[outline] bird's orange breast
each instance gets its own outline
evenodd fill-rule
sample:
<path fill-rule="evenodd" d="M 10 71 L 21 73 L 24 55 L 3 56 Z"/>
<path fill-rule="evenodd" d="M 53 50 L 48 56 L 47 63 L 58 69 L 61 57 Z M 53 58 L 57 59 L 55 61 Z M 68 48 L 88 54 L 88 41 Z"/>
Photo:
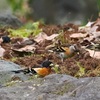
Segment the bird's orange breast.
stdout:
<path fill-rule="evenodd" d="M 67 47 L 62 48 L 65 50 L 66 55 L 70 55 L 71 53 L 70 49 Z"/>
<path fill-rule="evenodd" d="M 34 69 L 37 73 L 37 74 L 41 76 L 45 76 L 51 73 L 51 68 L 34 68 Z"/>

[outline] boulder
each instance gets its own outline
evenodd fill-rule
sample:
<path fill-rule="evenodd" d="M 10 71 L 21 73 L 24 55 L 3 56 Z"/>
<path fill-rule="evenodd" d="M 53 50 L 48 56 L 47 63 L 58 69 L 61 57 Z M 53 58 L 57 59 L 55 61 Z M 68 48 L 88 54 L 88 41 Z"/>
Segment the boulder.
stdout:
<path fill-rule="evenodd" d="M 22 26 L 22 22 L 15 16 L 10 14 L 0 14 L 0 26 L 5 26 L 10 27 L 17 28 Z"/>
<path fill-rule="evenodd" d="M 20 70 L 21 68 L 22 67 L 12 62 L 8 61 L 0 60 L 0 84 L 3 85 L 1 84 L 6 84 L 6 83 L 16 79 L 17 81 L 17 79 L 21 81 L 23 81 L 28 80 L 28 76 L 27 76 L 23 73 L 17 73 L 17 75 L 14 71 Z"/>
<path fill-rule="evenodd" d="M 4 87 L 0 88 L 0 100 L 100 100 L 100 77 L 83 78 L 78 79 L 70 76 L 69 75 L 57 74 L 52 74 L 42 78 L 34 78 L 34 80 L 18 83 L 12 86 L 8 87 Z"/>

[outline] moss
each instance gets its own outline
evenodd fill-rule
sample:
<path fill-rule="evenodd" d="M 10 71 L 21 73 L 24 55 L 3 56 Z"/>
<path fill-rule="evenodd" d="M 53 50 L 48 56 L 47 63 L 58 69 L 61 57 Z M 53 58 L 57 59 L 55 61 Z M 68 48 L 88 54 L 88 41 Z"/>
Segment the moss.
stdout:
<path fill-rule="evenodd" d="M 22 82 L 20 81 L 16 80 L 18 81 L 12 81 L 5 83 L 5 86 L 12 86 L 19 82 Z"/>
<path fill-rule="evenodd" d="M 54 94 L 59 95 L 65 95 L 63 94 L 67 93 L 73 89 L 71 88 L 73 88 L 75 87 L 71 84 L 64 84 L 64 85 L 60 87 L 60 88 L 55 91 L 51 92 Z"/>

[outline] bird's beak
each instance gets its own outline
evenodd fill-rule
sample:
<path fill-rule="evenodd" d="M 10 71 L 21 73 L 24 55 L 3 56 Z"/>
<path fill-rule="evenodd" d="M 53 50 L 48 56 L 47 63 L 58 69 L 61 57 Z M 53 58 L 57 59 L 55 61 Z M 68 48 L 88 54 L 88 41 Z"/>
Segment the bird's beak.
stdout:
<path fill-rule="evenodd" d="M 51 62 L 50 67 L 53 67 L 55 65 L 52 63 Z"/>
<path fill-rule="evenodd" d="M 49 53 L 53 53 L 55 51 L 52 50 L 48 50 Z"/>

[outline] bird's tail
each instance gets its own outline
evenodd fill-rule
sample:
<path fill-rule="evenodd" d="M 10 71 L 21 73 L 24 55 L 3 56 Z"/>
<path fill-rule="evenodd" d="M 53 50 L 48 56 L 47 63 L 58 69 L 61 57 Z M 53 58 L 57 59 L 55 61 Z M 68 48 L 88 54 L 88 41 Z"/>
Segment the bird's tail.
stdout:
<path fill-rule="evenodd" d="M 28 68 L 23 69 L 15 70 L 11 71 L 12 72 L 13 72 L 17 74 L 17 73 L 21 73 L 21 72 L 25 74 L 30 74 L 28 73 L 35 74 L 36 74 L 36 71 L 35 70 L 31 68 L 32 69 Z"/>

